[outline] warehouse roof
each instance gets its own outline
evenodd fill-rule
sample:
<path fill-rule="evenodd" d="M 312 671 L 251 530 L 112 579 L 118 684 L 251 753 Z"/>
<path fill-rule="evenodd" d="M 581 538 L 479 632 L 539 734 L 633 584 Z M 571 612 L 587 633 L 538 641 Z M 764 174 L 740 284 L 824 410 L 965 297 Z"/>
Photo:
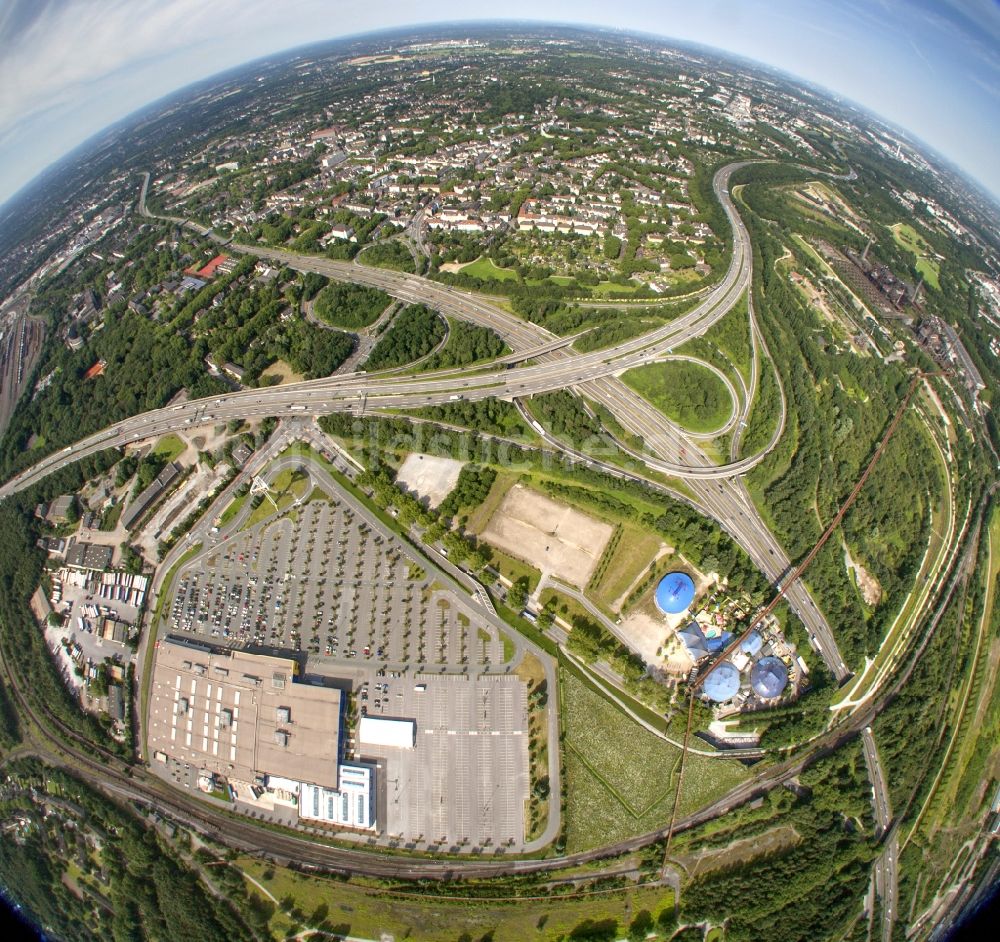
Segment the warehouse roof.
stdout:
<path fill-rule="evenodd" d="M 155 665 L 149 716 L 149 751 L 162 751 L 169 756 L 225 776 L 252 781 L 257 774 L 271 774 L 337 788 L 341 694 L 336 688 L 295 681 L 297 665 L 292 659 L 213 649 L 170 638 L 160 642 Z"/>

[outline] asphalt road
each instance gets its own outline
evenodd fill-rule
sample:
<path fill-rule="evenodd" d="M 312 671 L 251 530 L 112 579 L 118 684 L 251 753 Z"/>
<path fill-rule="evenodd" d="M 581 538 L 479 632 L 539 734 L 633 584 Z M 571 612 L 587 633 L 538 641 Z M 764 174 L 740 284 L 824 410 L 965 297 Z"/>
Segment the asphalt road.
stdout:
<path fill-rule="evenodd" d="M 789 561 L 761 518 L 741 482 L 732 478 L 754 467 L 778 440 L 784 421 L 784 407 L 771 443 L 757 455 L 741 458 L 722 466 L 713 464 L 692 439 L 614 377 L 630 367 L 649 362 L 707 330 L 737 302 L 749 283 L 752 257 L 748 233 L 728 193 L 730 175 L 747 164 L 736 163 L 719 170 L 712 184 L 733 228 L 733 256 L 725 276 L 692 311 L 651 332 L 607 350 L 572 355 L 561 346 L 537 356 L 531 364 L 469 374 L 459 371 L 421 376 L 354 375 L 330 377 L 278 387 L 245 390 L 210 399 L 195 400 L 132 417 L 49 456 L 0 487 L 0 499 L 91 453 L 163 434 L 181 427 L 225 422 L 237 418 L 342 412 L 359 414 L 367 408 L 415 408 L 438 403 L 494 397 L 513 399 L 572 386 L 609 408 L 627 430 L 643 437 L 662 458 L 639 457 L 657 470 L 686 479 L 700 509 L 717 520 L 773 581 L 778 582 L 790 569 Z M 239 246 L 242 251 L 345 280 L 381 287 L 402 301 L 427 304 L 446 314 L 492 327 L 514 349 L 533 350 L 562 341 L 541 327 L 521 320 L 480 297 L 412 275 L 252 246 Z M 850 676 L 828 624 L 801 582 L 788 588 L 788 601 L 805 624 L 813 643 L 840 682 Z"/>

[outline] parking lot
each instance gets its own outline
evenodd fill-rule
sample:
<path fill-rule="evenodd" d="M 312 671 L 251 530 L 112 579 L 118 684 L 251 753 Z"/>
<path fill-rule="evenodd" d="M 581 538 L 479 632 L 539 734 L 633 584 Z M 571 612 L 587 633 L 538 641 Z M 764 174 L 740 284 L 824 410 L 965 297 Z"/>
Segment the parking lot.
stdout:
<path fill-rule="evenodd" d="M 486 664 L 499 665 L 504 661 L 504 645 L 497 632 L 471 604 L 434 581 L 400 541 L 377 532 L 349 506 L 323 494 L 273 520 L 237 534 L 197 556 L 179 572 L 166 613 L 166 631 L 232 646 L 262 646 L 305 652 L 336 661 L 359 660 L 412 668 L 439 665 L 472 669 Z"/>
<path fill-rule="evenodd" d="M 369 709 L 369 714 L 416 720 L 416 742 L 413 749 L 384 746 L 360 745 L 357 756 L 384 762 L 385 830 L 388 836 L 419 847 L 454 851 L 475 847 L 519 846 L 524 841 L 524 811 L 529 789 L 526 685 L 515 676 L 416 673 L 394 678 L 375 677 L 361 689 L 362 705 L 373 704 L 376 698 L 382 700 L 382 709 Z"/>
<path fill-rule="evenodd" d="M 98 663 L 111 656 L 125 662 L 131 658 L 132 650 L 125 642 L 130 627 L 136 623 L 142 599 L 135 591 L 112 591 L 112 587 L 102 583 L 103 573 L 63 568 L 53 575 L 53 609 L 66 617 L 60 635 L 79 645 L 84 656 Z"/>
<path fill-rule="evenodd" d="M 445 851 L 517 849 L 523 842 L 529 783 L 526 685 L 511 672 L 517 650 L 471 599 L 446 586 L 432 566 L 394 534 L 384 529 L 331 481 L 318 473 L 299 501 L 244 531 L 223 533 L 177 571 L 159 631 L 216 645 L 303 652 L 305 673 L 322 676 L 353 696 L 354 715 L 414 720 L 417 740 L 414 749 L 361 744 L 345 728 L 343 758 L 377 762 L 378 842 Z M 286 813 L 277 807 L 266 811 L 271 817 Z"/>

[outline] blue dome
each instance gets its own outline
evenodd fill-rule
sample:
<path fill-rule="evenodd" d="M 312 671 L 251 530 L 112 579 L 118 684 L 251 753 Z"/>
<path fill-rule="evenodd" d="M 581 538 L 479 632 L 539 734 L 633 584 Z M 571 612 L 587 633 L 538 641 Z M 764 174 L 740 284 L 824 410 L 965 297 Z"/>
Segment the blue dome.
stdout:
<path fill-rule="evenodd" d="M 656 589 L 655 600 L 659 609 L 666 614 L 678 614 L 687 610 L 693 601 L 695 593 L 695 586 L 690 576 L 682 572 L 672 572 L 663 577 Z"/>
<path fill-rule="evenodd" d="M 770 656 L 761 659 L 754 665 L 751 671 L 751 685 L 755 693 L 763 699 L 772 699 L 780 696 L 788 682 L 788 672 L 783 662 L 776 657 Z"/>
<path fill-rule="evenodd" d="M 712 700 L 719 703 L 727 701 L 737 694 L 740 688 L 740 674 L 736 667 L 728 661 L 722 661 L 714 667 L 706 677 L 703 686 L 704 693 Z"/>

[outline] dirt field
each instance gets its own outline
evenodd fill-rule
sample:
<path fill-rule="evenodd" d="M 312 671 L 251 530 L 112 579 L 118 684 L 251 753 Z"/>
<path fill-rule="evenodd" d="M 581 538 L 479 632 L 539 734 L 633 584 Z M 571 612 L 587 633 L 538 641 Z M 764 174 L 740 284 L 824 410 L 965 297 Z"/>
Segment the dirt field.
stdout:
<path fill-rule="evenodd" d="M 454 487 L 457 482 L 463 463 L 453 459 L 413 453 L 407 456 L 397 473 L 397 481 L 409 491 L 422 499 L 426 499 L 429 507 L 436 508 Z"/>
<path fill-rule="evenodd" d="M 276 362 L 263 371 L 261 375 L 262 379 L 274 376 L 278 377 L 277 385 L 283 385 L 289 383 L 302 381 L 304 379 L 303 375 L 295 372 L 288 363 L 282 360 L 277 360 Z"/>
<path fill-rule="evenodd" d="M 482 536 L 488 542 L 549 574 L 581 588 L 587 584 L 613 532 L 613 527 L 518 484 L 512 487 L 493 516 Z"/>
<path fill-rule="evenodd" d="M 638 611 L 631 614 L 623 620 L 621 627 L 625 637 L 629 639 L 629 647 L 641 655 L 648 664 L 660 664 L 663 657 L 657 653 L 669 637 L 673 637 L 673 632 L 668 630 L 667 623 L 662 617 L 658 618 L 642 611 Z M 685 673 L 690 667 L 690 658 L 686 658 Z"/>

